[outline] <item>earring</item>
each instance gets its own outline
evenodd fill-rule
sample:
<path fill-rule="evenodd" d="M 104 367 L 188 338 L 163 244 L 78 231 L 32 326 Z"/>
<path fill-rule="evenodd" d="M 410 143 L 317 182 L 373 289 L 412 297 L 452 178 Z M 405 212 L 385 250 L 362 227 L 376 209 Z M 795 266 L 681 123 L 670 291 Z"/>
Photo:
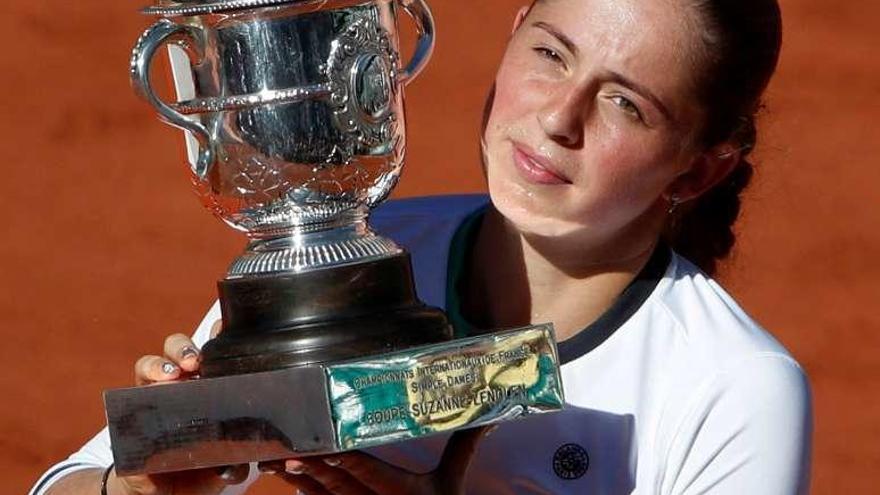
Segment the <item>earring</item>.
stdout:
<path fill-rule="evenodd" d="M 673 194 L 668 198 L 669 205 L 667 211 L 668 215 L 674 214 L 678 208 L 681 202 L 680 198 L 677 194 Z"/>
<path fill-rule="evenodd" d="M 753 146 L 751 145 L 745 144 L 741 146 L 741 147 L 724 152 L 717 154 L 718 158 L 722 158 L 723 159 L 732 156 L 736 153 L 750 151 Z"/>

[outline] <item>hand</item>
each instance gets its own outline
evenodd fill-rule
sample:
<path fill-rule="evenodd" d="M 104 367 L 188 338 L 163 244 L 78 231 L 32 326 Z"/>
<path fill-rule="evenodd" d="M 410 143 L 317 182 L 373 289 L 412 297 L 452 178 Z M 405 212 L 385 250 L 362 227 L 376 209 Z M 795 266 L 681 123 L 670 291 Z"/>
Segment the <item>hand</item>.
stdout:
<path fill-rule="evenodd" d="M 212 495 L 220 493 L 226 485 L 240 483 L 246 479 L 249 473 L 249 465 L 240 465 L 221 468 L 206 469 L 156 475 L 142 475 L 117 477 L 113 471 L 108 479 L 108 495 Z M 175 334 L 166 338 L 164 345 L 164 356 L 150 355 L 141 357 L 135 364 L 135 381 L 137 385 L 142 386 L 174 382 L 193 377 L 197 374 L 200 364 L 200 349 L 184 334 Z M 217 321 L 212 328 L 211 337 L 215 336 L 221 331 L 221 322 Z"/>
<path fill-rule="evenodd" d="M 447 444 L 437 468 L 429 473 L 414 473 L 387 463 L 363 452 L 353 452 L 288 460 L 281 466 L 270 462 L 260 467 L 275 472 L 305 495 L 454 495 L 463 494 L 467 470 L 482 438 L 492 430 L 494 425 L 455 432 Z"/>

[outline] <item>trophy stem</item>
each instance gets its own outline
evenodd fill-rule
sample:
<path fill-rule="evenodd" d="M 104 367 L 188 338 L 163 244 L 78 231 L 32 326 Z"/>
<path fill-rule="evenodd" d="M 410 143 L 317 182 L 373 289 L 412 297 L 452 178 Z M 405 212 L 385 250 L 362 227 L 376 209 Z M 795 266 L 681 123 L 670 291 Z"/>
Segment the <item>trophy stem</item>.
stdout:
<path fill-rule="evenodd" d="M 427 306 L 416 297 L 409 254 L 401 252 L 392 256 L 364 262 L 347 264 L 317 270 L 257 277 L 228 278 L 218 283 L 223 317 L 223 332 L 203 348 L 202 375 L 212 377 L 266 371 L 305 365 L 330 363 L 368 355 L 381 354 L 452 339 L 451 327 L 442 311 Z"/>
<path fill-rule="evenodd" d="M 389 239 L 378 235 L 367 226 L 365 215 L 339 223 L 300 227 L 278 235 L 252 238 L 245 252 L 232 263 L 227 274 L 228 279 L 262 276 L 285 273 L 301 273 L 349 264 L 373 261 L 394 256 L 404 252 L 398 245 Z"/>

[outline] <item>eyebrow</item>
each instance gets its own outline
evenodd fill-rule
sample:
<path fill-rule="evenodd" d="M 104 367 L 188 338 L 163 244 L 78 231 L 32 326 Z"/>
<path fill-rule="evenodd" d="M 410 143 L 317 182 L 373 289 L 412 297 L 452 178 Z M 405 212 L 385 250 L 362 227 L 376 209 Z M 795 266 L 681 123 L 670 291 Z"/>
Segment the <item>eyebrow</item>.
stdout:
<path fill-rule="evenodd" d="M 532 23 L 534 27 L 544 30 L 554 37 L 562 44 L 563 44 L 568 51 L 575 55 L 579 53 L 578 47 L 576 45 L 572 40 L 554 26 L 545 22 L 539 21 Z"/>
<path fill-rule="evenodd" d="M 673 121 L 672 115 L 667 108 L 657 96 L 646 87 L 627 78 L 618 72 L 610 71 L 608 74 L 608 79 L 613 82 L 625 87 L 649 100 L 663 115 L 668 121 Z"/>
<path fill-rule="evenodd" d="M 668 121 L 673 121 L 672 115 L 660 99 L 646 87 L 627 78 L 618 72 L 610 71 L 608 74 L 608 79 L 613 82 L 625 87 L 649 100 L 661 113 Z M 547 32 L 554 37 L 570 52 L 576 56 L 580 53 L 576 44 L 572 40 L 553 25 L 542 21 L 536 21 L 532 25 Z"/>

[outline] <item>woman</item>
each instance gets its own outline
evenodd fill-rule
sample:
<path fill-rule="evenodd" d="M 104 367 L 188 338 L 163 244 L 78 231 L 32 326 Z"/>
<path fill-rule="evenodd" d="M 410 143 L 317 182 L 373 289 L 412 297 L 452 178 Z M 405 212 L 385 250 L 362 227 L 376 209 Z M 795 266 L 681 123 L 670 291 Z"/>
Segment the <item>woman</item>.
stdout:
<path fill-rule="evenodd" d="M 752 173 L 746 158 L 755 143 L 754 114 L 777 61 L 781 30 L 776 0 L 540 0 L 520 11 L 487 108 L 482 150 L 491 203 L 480 197 L 434 198 L 394 202 L 377 212 L 374 224 L 412 250 L 421 294 L 447 291 L 445 304 L 459 331 L 467 332 L 552 321 L 557 328 L 568 407 L 560 413 L 502 425 L 489 436 L 482 430 L 391 446 L 368 452 L 293 461 L 269 467 L 306 494 L 429 493 L 496 493 L 805 493 L 808 487 L 811 416 L 808 384 L 799 365 L 707 276 L 733 245 L 731 226 L 739 211 L 739 195 Z M 104 475 L 107 493 L 242 493 L 248 483 L 233 485 L 245 471 L 187 473 L 173 476 L 118 478 L 111 469 L 85 469 L 110 463 L 106 436 L 100 436 L 45 480 L 54 493 L 98 493 Z M 174 380 L 198 367 L 197 349 L 217 314 L 211 313 L 196 333 L 195 344 L 181 334 L 167 339 L 164 357 L 147 356 L 137 363 L 140 382 Z M 450 258 L 449 270 L 437 268 L 437 247 Z M 433 238 L 431 247 L 415 240 Z"/>

